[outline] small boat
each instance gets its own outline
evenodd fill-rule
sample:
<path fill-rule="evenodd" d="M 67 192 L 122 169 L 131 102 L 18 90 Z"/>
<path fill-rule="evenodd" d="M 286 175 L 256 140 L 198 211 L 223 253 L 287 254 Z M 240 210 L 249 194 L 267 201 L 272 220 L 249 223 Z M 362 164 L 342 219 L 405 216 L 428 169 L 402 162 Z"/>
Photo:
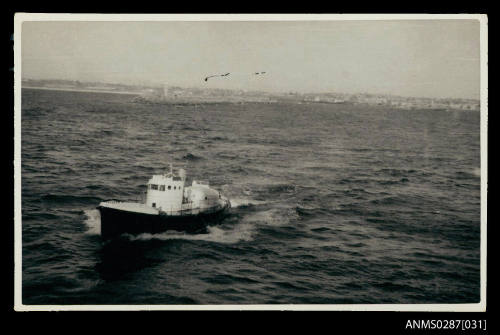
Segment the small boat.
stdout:
<path fill-rule="evenodd" d="M 145 203 L 116 201 L 114 200 L 101 202 L 97 208 L 101 216 L 101 235 L 105 240 L 124 234 L 136 235 L 143 233 L 149 233 L 153 234 L 170 230 L 190 232 L 196 232 L 205 228 L 208 223 L 215 220 L 225 213 L 231 207 L 230 201 L 216 190 L 209 187 L 209 183 L 193 180 L 191 186 L 185 186 L 186 174 L 184 169 L 180 169 L 175 174 L 171 165 L 170 172 L 162 175 L 155 175 L 148 181 L 146 199 Z"/>

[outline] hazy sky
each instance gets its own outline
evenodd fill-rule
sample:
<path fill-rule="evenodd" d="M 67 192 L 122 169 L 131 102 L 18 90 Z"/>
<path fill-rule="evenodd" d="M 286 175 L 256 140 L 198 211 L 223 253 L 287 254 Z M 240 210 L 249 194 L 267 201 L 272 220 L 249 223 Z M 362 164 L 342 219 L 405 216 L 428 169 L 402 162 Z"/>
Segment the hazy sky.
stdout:
<path fill-rule="evenodd" d="M 257 90 L 313 92 L 380 93 L 409 96 L 479 98 L 480 63 L 479 56 L 479 20 L 443 20 L 419 21 L 371 21 L 215 22 L 25 22 L 22 26 L 22 77 L 36 79 L 61 79 L 131 83 L 163 83 L 169 85 Z M 230 72 L 231 76 L 202 81 L 205 76 Z M 248 75 L 257 71 L 267 71 L 261 76 Z"/>

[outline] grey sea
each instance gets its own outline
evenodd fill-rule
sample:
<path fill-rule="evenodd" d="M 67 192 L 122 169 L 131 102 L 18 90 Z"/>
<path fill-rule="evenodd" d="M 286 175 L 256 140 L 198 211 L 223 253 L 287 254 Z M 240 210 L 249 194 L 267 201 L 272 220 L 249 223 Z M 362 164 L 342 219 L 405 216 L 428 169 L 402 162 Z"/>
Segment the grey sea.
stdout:
<path fill-rule="evenodd" d="M 379 106 L 315 103 L 268 103 L 148 104 L 134 100 L 134 95 L 22 89 L 22 303 L 27 304 L 369 304 L 478 303 L 480 296 L 480 114 L 474 111 L 402 110 Z M 98 204 L 107 199 L 139 201 L 152 174 L 164 173 L 170 163 L 187 170 L 188 178 L 205 180 L 231 199 L 232 209 L 222 221 L 211 223 L 203 234 L 168 232 L 153 235 L 123 236 L 107 243 L 101 240 Z"/>

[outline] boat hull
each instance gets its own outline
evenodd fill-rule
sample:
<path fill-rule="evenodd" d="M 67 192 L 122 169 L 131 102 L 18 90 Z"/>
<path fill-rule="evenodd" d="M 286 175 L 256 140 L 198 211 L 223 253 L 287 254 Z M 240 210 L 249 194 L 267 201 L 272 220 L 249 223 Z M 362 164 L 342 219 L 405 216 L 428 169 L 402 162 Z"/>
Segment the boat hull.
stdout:
<path fill-rule="evenodd" d="M 150 214 L 128 211 L 102 206 L 96 207 L 100 211 L 101 221 L 101 237 L 104 239 L 110 239 L 125 234 L 136 235 L 144 233 L 156 234 L 170 230 L 188 232 L 192 233 L 204 230 L 208 224 L 222 218 L 227 208 L 221 208 L 220 210 L 208 213 L 202 213 L 195 215 L 178 215 Z"/>

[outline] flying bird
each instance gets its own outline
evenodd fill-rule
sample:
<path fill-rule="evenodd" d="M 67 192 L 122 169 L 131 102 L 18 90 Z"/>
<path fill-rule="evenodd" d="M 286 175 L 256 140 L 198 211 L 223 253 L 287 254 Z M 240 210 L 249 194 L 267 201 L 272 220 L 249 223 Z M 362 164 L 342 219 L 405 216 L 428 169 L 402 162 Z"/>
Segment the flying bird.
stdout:
<path fill-rule="evenodd" d="M 229 75 L 231 73 L 227 73 L 219 75 L 214 75 L 206 77 L 204 80 L 204 81 L 208 81 L 209 78 L 216 77 L 224 77 Z"/>
<path fill-rule="evenodd" d="M 205 82 L 209 81 L 207 80 L 214 77 L 225 77 L 231 74 L 232 73 L 224 73 L 226 74 L 213 75 L 205 77 L 204 80 Z M 255 73 L 247 74 L 241 74 L 236 73 L 236 75 L 259 75 L 267 73 L 265 72 L 253 72 Z"/>

